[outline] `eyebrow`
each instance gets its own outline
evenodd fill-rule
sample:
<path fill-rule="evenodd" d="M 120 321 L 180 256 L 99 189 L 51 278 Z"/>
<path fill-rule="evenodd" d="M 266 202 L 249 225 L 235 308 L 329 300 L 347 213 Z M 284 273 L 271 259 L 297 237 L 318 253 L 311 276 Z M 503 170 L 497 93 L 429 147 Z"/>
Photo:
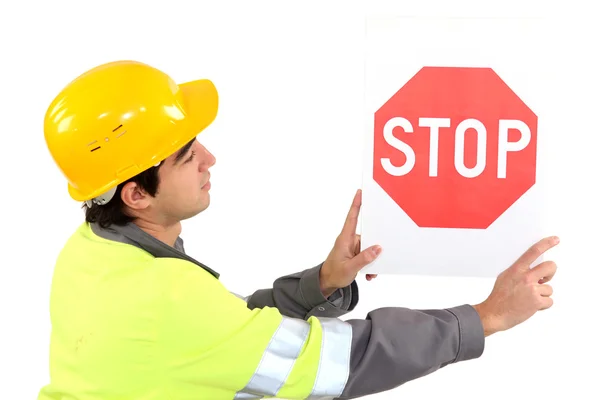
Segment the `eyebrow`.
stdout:
<path fill-rule="evenodd" d="M 194 141 L 195 141 L 195 138 L 191 140 L 177 152 L 175 159 L 173 163 L 176 164 L 182 159 L 191 147 L 192 146 Z"/>

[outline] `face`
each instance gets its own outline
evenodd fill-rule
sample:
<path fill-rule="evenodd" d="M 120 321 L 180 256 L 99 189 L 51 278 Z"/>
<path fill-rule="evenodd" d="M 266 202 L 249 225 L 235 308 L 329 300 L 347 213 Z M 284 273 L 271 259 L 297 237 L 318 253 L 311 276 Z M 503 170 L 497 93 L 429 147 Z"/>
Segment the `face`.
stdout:
<path fill-rule="evenodd" d="M 209 169 L 216 163 L 215 157 L 201 144 L 195 139 L 189 147 L 184 147 L 181 151 L 176 153 L 165 160 L 159 169 L 159 182 L 158 192 L 154 198 L 149 198 L 150 208 L 155 217 L 166 223 L 178 222 L 193 217 L 206 209 L 210 203 L 210 174 Z"/>

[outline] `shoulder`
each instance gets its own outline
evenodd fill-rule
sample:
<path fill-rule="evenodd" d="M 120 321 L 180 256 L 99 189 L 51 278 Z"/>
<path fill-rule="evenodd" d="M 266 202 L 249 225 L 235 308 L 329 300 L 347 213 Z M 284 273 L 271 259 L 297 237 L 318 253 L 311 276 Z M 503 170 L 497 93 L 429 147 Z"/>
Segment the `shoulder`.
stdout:
<path fill-rule="evenodd" d="M 66 241 L 60 253 L 61 257 L 70 257 L 75 256 L 81 258 L 89 258 L 93 257 L 102 260 L 125 257 L 130 260 L 135 259 L 150 261 L 155 257 L 138 247 L 130 244 L 104 238 L 96 234 L 89 223 L 85 222 L 78 226 Z"/>

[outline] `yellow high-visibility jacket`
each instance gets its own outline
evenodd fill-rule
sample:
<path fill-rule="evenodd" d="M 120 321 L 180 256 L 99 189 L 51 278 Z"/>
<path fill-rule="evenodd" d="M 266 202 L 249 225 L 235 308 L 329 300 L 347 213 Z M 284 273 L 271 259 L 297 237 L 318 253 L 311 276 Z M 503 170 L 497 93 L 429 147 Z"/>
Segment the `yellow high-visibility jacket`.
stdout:
<path fill-rule="evenodd" d="M 327 299 L 319 292 L 319 266 L 275 280 L 273 288 L 260 290 L 246 298 L 231 293 L 221 283 L 216 272 L 186 254 L 180 237 L 174 248 L 162 243 L 132 224 L 104 229 L 94 224 L 83 223 L 68 240 L 56 262 L 51 291 L 50 313 L 52 326 L 50 356 L 51 381 L 40 390 L 38 400 L 137 400 L 256 399 L 266 397 L 289 399 L 354 398 L 391 389 L 451 363 L 480 357 L 484 347 L 483 329 L 478 314 L 470 305 L 436 310 L 414 310 L 392 307 L 373 310 L 363 319 L 344 321 L 338 318 L 355 307 L 359 297 L 356 282 Z"/>

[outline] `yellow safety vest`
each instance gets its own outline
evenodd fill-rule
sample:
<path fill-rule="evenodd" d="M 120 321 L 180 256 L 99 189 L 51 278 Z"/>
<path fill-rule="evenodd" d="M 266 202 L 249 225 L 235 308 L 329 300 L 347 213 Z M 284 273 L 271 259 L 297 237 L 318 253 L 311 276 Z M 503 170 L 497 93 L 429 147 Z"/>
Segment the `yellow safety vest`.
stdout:
<path fill-rule="evenodd" d="M 342 394 L 350 369 L 351 326 L 339 319 L 310 317 L 306 320 L 284 317 L 276 308 L 249 309 L 244 301 L 231 293 L 209 272 L 186 260 L 174 258 L 158 258 L 135 246 L 105 239 L 96 235 L 85 222 L 69 239 L 57 260 L 52 283 L 50 306 L 52 328 L 50 355 L 50 383 L 41 389 L 38 400 L 130 400 L 252 399 L 275 396 L 285 399 L 332 398 Z"/>

